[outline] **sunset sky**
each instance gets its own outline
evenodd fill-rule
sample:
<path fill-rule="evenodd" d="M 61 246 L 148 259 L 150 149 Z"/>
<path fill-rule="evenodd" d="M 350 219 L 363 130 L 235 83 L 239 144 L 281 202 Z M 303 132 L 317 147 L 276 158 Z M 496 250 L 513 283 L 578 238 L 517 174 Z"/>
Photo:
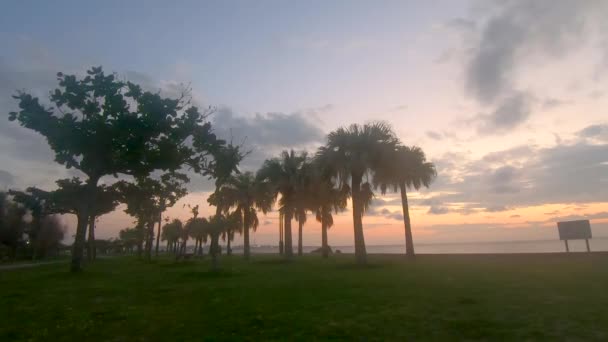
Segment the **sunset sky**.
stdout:
<path fill-rule="evenodd" d="M 556 220 L 590 218 L 594 235 L 608 237 L 608 2 L 567 0 L 469 1 L 430 1 L 110 1 L 90 2 L 74 1 L 6 2 L 0 5 L 0 171 L 0 189 L 22 189 L 31 185 L 53 190 L 55 180 L 79 174 L 53 162 L 53 155 L 43 138 L 7 120 L 7 115 L 18 103 L 10 96 L 22 88 L 45 99 L 56 84 L 55 72 L 82 74 L 90 66 L 102 65 L 105 70 L 172 97 L 182 84 L 190 84 L 197 105 L 218 107 L 212 119 L 217 134 L 243 142 L 252 152 L 243 163 L 243 169 L 255 171 L 264 159 L 277 155 L 283 148 L 313 151 L 324 142 L 325 135 L 339 126 L 376 120 L 389 121 L 405 145 L 419 145 L 437 166 L 438 177 L 428 190 L 410 193 L 414 242 L 449 242 L 557 239 Z M 366 242 L 371 245 L 404 243 L 400 198 L 396 194 L 377 195 L 372 209 L 363 218 Z M 213 183 L 192 174 L 189 195 L 166 213 L 169 217 L 187 219 L 186 203 L 201 204 L 206 215 L 215 211 L 205 203 Z M 353 238 L 351 212 L 339 214 L 329 236 L 330 245 L 352 245 Z M 97 235 L 108 239 L 134 221 L 120 210 L 99 219 Z M 260 218 L 261 225 L 253 238 L 256 244 L 276 244 L 278 239 L 278 214 L 274 212 Z M 320 245 L 320 226 L 311 214 L 305 227 L 304 245 Z M 73 234 L 75 219 L 66 216 L 66 222 Z"/>

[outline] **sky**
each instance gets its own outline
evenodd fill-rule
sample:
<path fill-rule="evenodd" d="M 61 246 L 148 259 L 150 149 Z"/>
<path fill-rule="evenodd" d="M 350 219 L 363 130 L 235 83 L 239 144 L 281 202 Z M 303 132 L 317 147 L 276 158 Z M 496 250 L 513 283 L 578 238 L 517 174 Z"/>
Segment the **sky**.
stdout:
<path fill-rule="evenodd" d="M 0 189 L 22 189 L 31 185 L 53 190 L 55 180 L 79 174 L 53 162 L 53 155 L 43 138 L 7 120 L 7 114 L 18 105 L 10 96 L 23 89 L 48 101 L 48 91 L 56 87 L 56 72 L 82 75 L 89 67 L 101 65 L 106 71 L 172 97 L 184 86 L 191 86 L 195 104 L 217 108 L 211 122 L 217 134 L 243 143 L 252 151 L 241 168 L 254 171 L 267 159 L 286 149 L 313 151 L 324 142 L 326 134 L 340 126 L 377 120 L 389 121 L 404 144 L 420 146 L 437 166 L 438 177 L 428 190 L 409 191 L 414 239 L 425 243 L 557 239 L 556 223 L 560 220 L 590 218 L 594 236 L 608 236 L 608 96 L 606 92 L 608 67 L 608 2 L 557 0 L 479 1 L 468 0 L 414 1 L 261 1 L 111 1 L 97 2 L 67 1 L 13 1 L 0 4 L 0 114 Z M 363 218 L 367 244 L 402 244 L 404 239 L 400 198 L 397 194 L 378 194 L 371 209 Z M 166 217 L 188 219 L 186 204 L 201 204 L 203 215 L 214 212 L 205 202 L 213 183 L 192 174 L 189 195 L 167 211 Z M 97 235 L 103 238 L 115 237 L 120 229 L 133 225 L 133 220 L 120 209 L 99 219 Z M 351 210 L 335 216 L 336 225 L 329 232 L 330 245 L 351 245 L 353 241 Z M 264 217 L 253 239 L 255 244 L 277 244 L 278 216 L 275 211 Z M 320 245 L 320 226 L 311 214 L 304 228 L 304 245 Z M 75 218 L 65 216 L 70 238 L 74 230 Z"/>

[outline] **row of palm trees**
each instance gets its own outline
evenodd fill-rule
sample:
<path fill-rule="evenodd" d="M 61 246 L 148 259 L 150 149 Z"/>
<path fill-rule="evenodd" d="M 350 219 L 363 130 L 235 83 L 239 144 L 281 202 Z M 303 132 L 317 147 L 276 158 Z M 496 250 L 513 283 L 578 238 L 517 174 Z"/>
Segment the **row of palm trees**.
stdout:
<path fill-rule="evenodd" d="M 408 203 L 407 190 L 428 187 L 436 176 L 435 166 L 426 160 L 424 152 L 418 147 L 409 147 L 402 144 L 389 125 L 383 122 L 375 122 L 362 125 L 355 124 L 335 130 L 328 135 L 326 144 L 311 156 L 305 152 L 283 151 L 278 157 L 266 160 L 257 173 L 247 172 L 234 174 L 224 180 L 210 197 L 209 202 L 217 207 L 217 213 L 211 219 L 199 218 L 197 206 L 193 216 L 182 228 L 196 240 L 195 250 L 202 253 L 202 243 L 206 241 L 212 220 L 222 217 L 226 218 L 217 234 L 221 234 L 228 243 L 227 248 L 230 253 L 230 242 L 236 232 L 243 234 L 244 257 L 248 259 L 251 255 L 249 232 L 259 226 L 258 211 L 267 214 L 277 202 L 280 221 L 279 245 L 281 253 L 287 258 L 293 258 L 292 220 L 298 222 L 298 238 L 297 251 L 300 256 L 303 252 L 302 230 L 310 213 L 322 224 L 322 256 L 327 257 L 329 253 L 327 231 L 333 224 L 333 214 L 346 210 L 349 198 L 352 203 L 353 226 L 356 261 L 360 264 L 366 264 L 366 252 L 362 216 L 369 208 L 376 190 L 384 194 L 389 191 L 400 192 L 403 211 L 406 256 L 414 257 L 414 249 Z M 180 224 L 174 221 L 165 226 L 163 234 L 168 241 L 178 241 L 168 237 L 170 231 Z"/>

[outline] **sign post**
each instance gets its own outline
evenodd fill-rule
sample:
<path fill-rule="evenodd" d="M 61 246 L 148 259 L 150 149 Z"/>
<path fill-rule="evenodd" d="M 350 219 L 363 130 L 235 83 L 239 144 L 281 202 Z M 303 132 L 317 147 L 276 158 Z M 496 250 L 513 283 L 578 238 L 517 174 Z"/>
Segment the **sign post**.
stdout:
<path fill-rule="evenodd" d="M 564 240 L 565 244 L 566 252 L 569 252 L 568 240 L 584 239 L 586 243 L 587 252 L 590 252 L 589 239 L 592 238 L 591 229 L 589 220 L 578 220 L 574 221 L 570 221 L 560 222 L 557 223 L 560 240 Z"/>

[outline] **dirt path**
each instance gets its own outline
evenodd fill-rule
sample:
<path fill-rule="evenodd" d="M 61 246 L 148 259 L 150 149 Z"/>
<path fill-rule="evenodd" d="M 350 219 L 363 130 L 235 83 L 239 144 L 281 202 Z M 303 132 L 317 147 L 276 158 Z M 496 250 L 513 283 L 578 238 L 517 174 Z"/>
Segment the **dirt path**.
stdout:
<path fill-rule="evenodd" d="M 59 260 L 59 261 L 37 262 L 28 263 L 14 264 L 4 265 L 0 265 L 0 271 L 5 271 L 18 269 L 35 267 L 40 266 L 54 264 L 62 263 L 66 263 L 66 261 L 64 260 Z"/>

